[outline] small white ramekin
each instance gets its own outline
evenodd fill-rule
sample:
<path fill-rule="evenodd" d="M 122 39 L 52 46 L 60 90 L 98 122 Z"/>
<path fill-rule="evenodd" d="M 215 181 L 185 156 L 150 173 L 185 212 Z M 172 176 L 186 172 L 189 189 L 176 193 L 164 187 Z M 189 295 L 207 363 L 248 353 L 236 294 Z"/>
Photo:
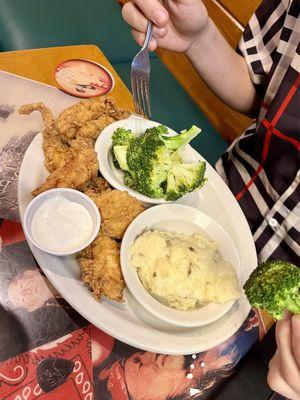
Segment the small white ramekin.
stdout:
<path fill-rule="evenodd" d="M 88 246 L 96 237 L 100 229 L 101 219 L 100 213 L 94 202 L 86 195 L 76 190 L 67 188 L 54 188 L 46 191 L 40 194 L 31 201 L 27 207 L 24 216 L 23 223 L 23 227 L 26 238 L 36 247 L 45 252 L 58 256 L 64 256 L 76 253 Z M 54 251 L 42 245 L 33 237 L 31 227 L 33 217 L 38 208 L 47 200 L 58 196 L 62 196 L 73 202 L 76 202 L 84 206 L 91 216 L 93 223 L 93 227 L 91 235 L 83 243 L 69 251 Z M 59 231 L 59 226 L 57 228 Z"/>

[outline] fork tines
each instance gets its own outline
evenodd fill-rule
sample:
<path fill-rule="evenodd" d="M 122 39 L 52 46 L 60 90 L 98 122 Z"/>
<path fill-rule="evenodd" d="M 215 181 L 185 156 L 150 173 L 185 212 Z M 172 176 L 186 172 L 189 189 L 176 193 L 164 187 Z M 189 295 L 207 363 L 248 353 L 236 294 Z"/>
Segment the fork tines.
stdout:
<path fill-rule="evenodd" d="M 148 46 L 150 42 L 152 33 L 152 24 L 149 20 L 148 24 L 146 36 L 144 44 L 140 52 L 135 56 L 131 65 L 131 82 L 133 98 L 135 107 L 135 111 L 140 114 L 150 117 L 151 116 L 150 101 L 149 81 L 150 77 L 150 61 L 149 57 Z"/>
<path fill-rule="evenodd" d="M 143 115 L 150 117 L 151 115 L 150 100 L 149 85 L 149 81 L 146 81 L 141 78 L 137 76 L 133 75 L 131 81 L 132 91 L 135 109 L 136 112 Z"/>

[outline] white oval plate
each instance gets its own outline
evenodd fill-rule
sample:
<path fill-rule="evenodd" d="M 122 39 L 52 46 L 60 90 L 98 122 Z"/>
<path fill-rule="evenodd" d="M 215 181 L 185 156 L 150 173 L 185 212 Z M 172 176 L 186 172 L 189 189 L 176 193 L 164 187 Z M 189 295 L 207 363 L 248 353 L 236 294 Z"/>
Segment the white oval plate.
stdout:
<path fill-rule="evenodd" d="M 224 316 L 212 324 L 199 328 L 185 329 L 175 328 L 154 318 L 138 305 L 128 291 L 124 292 L 125 301 L 122 305 L 105 299 L 100 303 L 94 299 L 89 290 L 80 279 L 80 269 L 74 256 L 58 257 L 44 252 L 29 244 L 37 261 L 49 280 L 70 305 L 94 325 L 118 339 L 138 348 L 163 354 L 190 354 L 207 350 L 225 341 L 237 331 L 244 321 L 250 310 L 250 306 L 244 294 Z M 206 175 L 209 180 L 200 191 L 180 200 L 184 204 L 193 206 L 210 216 L 222 225 L 236 245 L 241 263 L 241 283 L 243 284 L 257 264 L 256 252 L 250 230 L 243 213 L 231 192 L 213 168 L 207 163 Z M 48 174 L 44 164 L 44 156 L 42 148 L 42 134 L 38 134 L 29 146 L 22 163 L 19 176 L 18 199 L 20 216 L 22 221 L 27 206 L 32 198 L 31 191 L 43 183 Z M 191 162 L 204 159 L 194 150 L 188 145 L 185 151 Z"/>
<path fill-rule="evenodd" d="M 216 241 L 219 245 L 219 251 L 223 259 L 230 262 L 236 270 L 238 277 L 241 270 L 239 256 L 237 251 L 233 242 L 222 226 L 219 225 L 216 221 L 205 214 L 194 208 L 180 204 L 172 203 L 149 208 L 135 218 L 126 231 L 121 246 L 121 264 L 123 276 L 128 289 L 137 302 L 153 315 L 158 318 L 173 325 L 188 328 L 207 325 L 222 317 L 233 306 L 234 301 L 223 303 L 211 303 L 195 309 L 186 311 L 177 310 L 161 303 L 148 293 L 144 287 L 135 269 L 130 266 L 130 250 L 131 246 L 137 237 L 147 229 L 156 229 L 164 231 L 180 233 L 187 235 L 192 235 L 196 233 L 200 233 L 210 240 Z"/>

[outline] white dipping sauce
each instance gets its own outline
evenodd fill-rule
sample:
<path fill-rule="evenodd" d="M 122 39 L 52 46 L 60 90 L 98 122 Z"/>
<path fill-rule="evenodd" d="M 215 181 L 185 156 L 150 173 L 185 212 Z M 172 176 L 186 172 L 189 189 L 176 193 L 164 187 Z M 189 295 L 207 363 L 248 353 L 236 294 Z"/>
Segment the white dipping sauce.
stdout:
<path fill-rule="evenodd" d="M 58 196 L 47 200 L 37 209 L 32 219 L 31 228 L 33 239 L 42 246 L 52 251 L 65 252 L 74 250 L 84 243 L 91 235 L 93 230 L 93 222 L 91 216 L 84 206 L 76 202 L 71 201 L 62 196 Z"/>

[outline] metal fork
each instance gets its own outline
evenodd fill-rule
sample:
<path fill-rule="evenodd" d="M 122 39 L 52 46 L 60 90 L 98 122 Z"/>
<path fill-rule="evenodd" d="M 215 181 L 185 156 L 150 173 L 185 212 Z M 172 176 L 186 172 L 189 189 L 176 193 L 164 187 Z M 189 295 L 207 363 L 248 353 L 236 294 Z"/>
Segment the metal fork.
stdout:
<path fill-rule="evenodd" d="M 134 100 L 135 110 L 138 114 L 142 114 L 149 117 L 151 116 L 150 101 L 149 83 L 150 73 L 150 61 L 149 57 L 148 46 L 150 42 L 152 34 L 152 22 L 148 21 L 146 36 L 142 49 L 140 51 L 134 58 L 131 65 L 131 82 L 133 98 Z"/>

